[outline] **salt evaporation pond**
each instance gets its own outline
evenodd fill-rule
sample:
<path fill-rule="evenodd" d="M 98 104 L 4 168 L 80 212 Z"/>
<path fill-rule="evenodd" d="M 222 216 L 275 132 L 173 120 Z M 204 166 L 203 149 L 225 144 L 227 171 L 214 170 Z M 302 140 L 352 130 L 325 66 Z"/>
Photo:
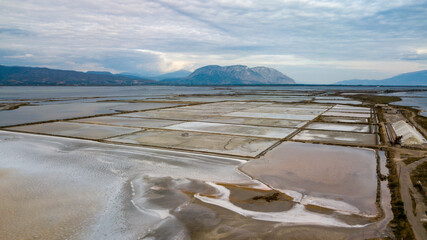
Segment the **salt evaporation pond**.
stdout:
<path fill-rule="evenodd" d="M 85 118 L 72 121 L 74 122 L 92 123 L 97 124 L 103 124 L 130 127 L 153 128 L 163 127 L 171 125 L 176 124 L 182 123 L 182 121 L 178 121 L 159 119 L 146 119 L 126 117 L 112 116 L 105 116 L 103 117 Z"/>
<path fill-rule="evenodd" d="M 90 116 L 100 114 L 114 113 L 120 111 L 129 111 L 151 109 L 174 106 L 178 106 L 177 104 L 167 103 L 130 103 L 108 102 L 99 102 L 95 103 L 79 103 L 59 104 L 55 104 L 31 106 L 24 106 L 17 108 L 19 109 L 4 111 L 0 111 L 0 126 L 14 125 L 27 123 L 61 119 Z"/>
<path fill-rule="evenodd" d="M 165 129 L 202 132 L 219 133 L 235 135 L 248 136 L 260 137 L 271 138 L 284 138 L 296 130 L 291 128 L 280 128 L 272 127 L 254 126 L 242 125 L 230 124 L 214 123 L 200 122 L 187 122 L 185 123 L 176 124 L 171 126 L 165 127 Z"/>
<path fill-rule="evenodd" d="M 362 113 L 346 112 L 342 112 L 328 111 L 328 112 L 321 114 L 324 116 L 329 116 L 346 117 L 363 118 L 369 118 L 371 117 L 370 113 Z"/>
<path fill-rule="evenodd" d="M 179 131 L 175 131 L 151 129 L 133 134 L 115 137 L 107 139 L 108 141 L 120 143 L 128 143 L 148 146 L 152 146 L 177 149 L 224 154 L 249 157 L 255 157 L 262 152 L 277 142 L 277 140 L 242 136 L 223 135 L 206 133 Z"/>
<path fill-rule="evenodd" d="M 259 118 L 239 117 L 217 116 L 212 116 L 212 117 L 201 119 L 198 121 L 211 122 L 223 123 L 236 124 L 250 125 L 259 126 L 282 127 L 291 127 L 296 128 L 301 127 L 307 123 L 307 121 L 291 120 L 277 119 Z"/>
<path fill-rule="evenodd" d="M 374 150 L 347 147 L 313 144 L 289 142 L 285 142 L 280 145 L 259 159 L 253 160 L 243 165 L 241 169 L 250 176 L 276 189 L 279 189 L 293 197 L 295 201 L 302 203 L 315 205 L 356 214 L 375 216 L 377 212 L 375 203 L 376 199 L 377 184 L 376 167 L 376 156 Z"/>
<path fill-rule="evenodd" d="M 306 114 L 308 115 L 293 114 L 281 113 L 283 114 L 272 113 L 268 113 L 248 112 L 233 112 L 231 113 L 226 114 L 223 116 L 242 117 L 265 118 L 280 119 L 299 120 L 303 120 L 301 121 L 308 120 L 313 120 L 318 115 L 314 115 Z"/>
<path fill-rule="evenodd" d="M 376 134 L 365 133 L 343 132 L 335 131 L 313 130 L 304 130 L 295 135 L 292 139 L 294 140 L 316 142 L 323 143 L 341 144 L 345 145 L 368 146 L 373 146 L 377 144 L 377 139 Z"/>
<path fill-rule="evenodd" d="M 134 128 L 114 126 L 97 125 L 91 124 L 68 122 L 54 122 L 50 123 L 38 124 L 31 125 L 27 125 L 15 127 L 8 128 L 6 129 L 27 132 L 47 134 L 53 135 L 73 137 L 92 139 L 100 139 L 125 134 L 136 132 L 142 130 L 138 128 Z"/>
<path fill-rule="evenodd" d="M 354 118 L 344 117 L 326 116 L 320 116 L 319 120 L 326 122 L 331 122 L 348 123 L 369 123 L 369 119 L 367 118 Z"/>
<path fill-rule="evenodd" d="M 369 133 L 370 131 L 370 125 L 358 124 L 347 124 L 331 123 L 327 123 L 313 122 L 304 128 L 311 129 L 325 130 L 340 131 L 356 132 Z"/>

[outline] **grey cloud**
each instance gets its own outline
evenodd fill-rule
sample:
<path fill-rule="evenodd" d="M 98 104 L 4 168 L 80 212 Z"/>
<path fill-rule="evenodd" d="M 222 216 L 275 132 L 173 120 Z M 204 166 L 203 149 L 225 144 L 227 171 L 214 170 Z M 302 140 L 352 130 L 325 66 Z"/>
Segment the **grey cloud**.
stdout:
<path fill-rule="evenodd" d="M 133 49 L 145 49 L 173 56 L 179 55 L 179 61 L 186 61 L 195 66 L 206 63 L 215 64 L 217 62 L 195 62 L 201 59 L 220 59 L 233 64 L 235 60 L 267 55 L 287 55 L 318 62 L 325 62 L 325 72 L 330 74 L 317 81 L 327 81 L 334 73 L 344 77 L 344 70 L 336 71 L 332 65 L 328 70 L 327 61 L 393 61 L 400 60 L 413 62 L 414 56 L 408 56 L 408 49 L 417 47 L 426 48 L 427 30 L 427 1 L 400 0 L 396 1 L 366 0 L 357 1 L 347 0 L 330 0 L 326 1 L 308 0 L 232 1 L 212 0 L 208 1 L 190 0 L 183 1 L 167 0 L 156 1 L 152 0 L 94 1 L 77 0 L 73 1 L 31 0 L 23 2 L 6 0 L 0 3 L 0 45 L 3 50 L 13 51 L 15 56 L 35 55 L 34 59 L 0 57 L 0 64 L 27 64 L 57 66 L 64 68 L 82 68 L 91 66 L 119 71 L 146 73 L 155 73 L 163 70 L 159 67 L 165 60 L 161 56 L 151 53 L 134 52 Z M 371 69 L 364 72 L 369 75 Z M 315 68 L 307 65 L 307 69 Z"/>

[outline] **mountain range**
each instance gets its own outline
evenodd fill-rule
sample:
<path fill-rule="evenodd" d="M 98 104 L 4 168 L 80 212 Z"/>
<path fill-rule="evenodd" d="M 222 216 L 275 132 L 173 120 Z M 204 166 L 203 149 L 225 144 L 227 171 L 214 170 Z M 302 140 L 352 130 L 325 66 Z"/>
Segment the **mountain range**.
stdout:
<path fill-rule="evenodd" d="M 295 84 L 295 80 L 272 68 L 262 67 L 256 67 L 250 68 L 246 66 L 242 65 L 224 66 L 224 67 L 216 65 L 209 65 L 197 69 L 186 78 L 176 78 L 163 80 L 161 82 L 169 84 L 186 85 L 244 85 L 267 84 Z"/>
<path fill-rule="evenodd" d="M 92 71 L 84 72 L 33 67 L 11 66 L 4 66 L 0 65 L 0 86 L 39 85 L 45 86 L 49 85 L 64 86 L 95 86 L 106 85 L 110 86 L 121 85 L 145 85 L 149 84 L 158 85 L 240 85 L 263 84 L 294 84 L 295 81 L 275 69 L 263 67 L 258 67 L 250 68 L 246 66 L 239 65 L 222 67 L 213 65 L 200 68 L 191 73 L 187 71 L 183 70 L 152 77 L 146 77 L 136 76 L 131 73 L 125 73 L 115 74 L 103 71 Z"/>
<path fill-rule="evenodd" d="M 130 73 L 125 73 L 115 74 L 103 71 L 91 71 L 85 72 L 33 67 L 11 66 L 4 66 L 0 65 L 0 86 L 15 86 L 36 85 L 46 86 L 50 85 L 57 86 L 98 86 L 143 85 L 151 84 L 152 85 L 258 85 L 281 84 L 296 84 L 293 79 L 272 68 L 262 67 L 256 67 L 250 68 L 243 65 L 224 66 L 210 65 L 196 69 L 193 73 L 183 70 L 157 76 L 145 77 Z M 334 84 L 339 85 L 380 85 L 423 86 L 427 86 L 427 70 L 411 72 L 398 75 L 390 78 L 379 80 L 365 80 L 357 79 L 341 81 Z"/>
<path fill-rule="evenodd" d="M 335 83 L 335 84 L 340 85 L 375 85 L 406 86 L 416 86 L 427 85 L 427 70 L 422 70 L 424 71 L 419 71 L 406 73 L 397 75 L 390 78 L 388 78 L 380 80 L 366 80 L 356 79 L 340 81 Z"/>
<path fill-rule="evenodd" d="M 7 86 L 41 85 L 44 86 L 52 85 L 59 86 L 63 85 L 66 86 L 95 86 L 106 85 L 110 86 L 123 85 L 143 85 L 156 83 L 156 81 L 132 76 L 125 76 L 114 74 L 107 72 L 84 72 L 64 70 L 60 70 L 45 68 L 22 67 L 16 66 L 12 66 L 12 67 L 0 65 L 0 85 Z"/>

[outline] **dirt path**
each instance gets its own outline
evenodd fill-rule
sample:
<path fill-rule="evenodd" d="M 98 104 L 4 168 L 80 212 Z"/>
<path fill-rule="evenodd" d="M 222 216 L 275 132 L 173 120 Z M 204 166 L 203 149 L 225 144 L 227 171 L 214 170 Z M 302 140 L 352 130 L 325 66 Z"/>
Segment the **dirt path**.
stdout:
<path fill-rule="evenodd" d="M 415 200 L 417 203 L 416 215 L 414 215 L 413 210 L 412 201 L 411 197 L 410 192 L 416 193 L 416 189 L 414 188 L 410 178 L 411 171 L 415 169 L 418 165 L 426 161 L 427 161 L 427 157 L 418 161 L 412 163 L 407 166 L 401 161 L 396 161 L 397 166 L 397 170 L 399 174 L 399 178 L 402 200 L 404 202 L 405 214 L 407 215 L 409 223 L 412 225 L 412 228 L 416 238 L 420 240 L 427 239 L 427 233 L 424 228 L 421 222 L 421 218 L 423 217 L 424 213 L 423 211 L 425 207 L 421 199 L 415 196 Z"/>

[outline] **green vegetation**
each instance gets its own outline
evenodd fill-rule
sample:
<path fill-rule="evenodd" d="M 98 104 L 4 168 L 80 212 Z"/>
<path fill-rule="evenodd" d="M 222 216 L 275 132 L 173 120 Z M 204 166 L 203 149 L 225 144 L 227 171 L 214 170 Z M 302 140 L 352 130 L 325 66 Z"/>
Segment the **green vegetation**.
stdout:
<path fill-rule="evenodd" d="M 411 180 L 417 190 L 421 192 L 421 193 L 424 197 L 424 204 L 426 204 L 427 206 L 427 197 L 425 193 L 425 189 L 427 188 L 427 162 L 425 162 L 417 166 L 417 168 L 412 171 L 411 174 Z"/>
<path fill-rule="evenodd" d="M 267 196 L 256 196 L 251 199 L 255 200 L 264 200 L 268 202 L 275 201 L 279 200 L 279 193 L 276 192 L 271 195 Z"/>
<path fill-rule="evenodd" d="M 29 103 L 22 103 L 18 104 L 15 104 L 11 105 L 4 110 L 14 110 L 20 108 L 18 107 L 29 105 Z"/>
<path fill-rule="evenodd" d="M 418 115 L 414 117 L 415 122 L 416 122 L 422 127 L 425 129 L 427 129 L 427 118 L 423 116 Z"/>
<path fill-rule="evenodd" d="M 377 114 L 378 118 L 379 123 L 380 122 L 384 122 L 383 111 L 381 107 L 376 107 L 375 110 Z M 387 140 L 385 138 L 384 140 L 384 135 L 381 133 L 385 132 L 385 129 L 382 129 L 383 126 L 380 124 L 377 126 L 379 127 L 378 131 L 379 131 L 380 142 L 384 144 L 385 144 Z"/>
<path fill-rule="evenodd" d="M 359 94 L 355 95 L 352 95 L 351 98 L 352 98 L 359 101 L 375 104 L 388 104 L 392 102 L 400 101 L 401 99 L 400 97 L 394 96 L 383 96 L 371 94 Z"/>
<path fill-rule="evenodd" d="M 419 115 L 420 110 L 409 107 L 403 106 L 395 106 L 395 107 L 400 109 L 403 110 L 402 113 L 407 119 L 409 119 L 413 116 L 414 121 L 423 128 L 426 129 L 427 129 L 427 117 L 426 117 Z"/>
<path fill-rule="evenodd" d="M 389 152 L 390 156 L 388 158 L 387 162 L 387 166 L 389 169 L 389 184 L 388 184 L 391 194 L 391 202 L 392 210 L 394 217 L 390 224 L 396 239 L 415 239 L 411 226 L 408 221 L 405 212 L 404 208 L 404 204 L 402 201 L 400 191 L 400 187 L 395 163 L 392 160 L 393 157 L 392 152 Z"/>
<path fill-rule="evenodd" d="M 421 159 L 423 158 L 421 157 L 409 157 L 404 160 L 402 161 L 407 165 L 408 165 Z"/>

